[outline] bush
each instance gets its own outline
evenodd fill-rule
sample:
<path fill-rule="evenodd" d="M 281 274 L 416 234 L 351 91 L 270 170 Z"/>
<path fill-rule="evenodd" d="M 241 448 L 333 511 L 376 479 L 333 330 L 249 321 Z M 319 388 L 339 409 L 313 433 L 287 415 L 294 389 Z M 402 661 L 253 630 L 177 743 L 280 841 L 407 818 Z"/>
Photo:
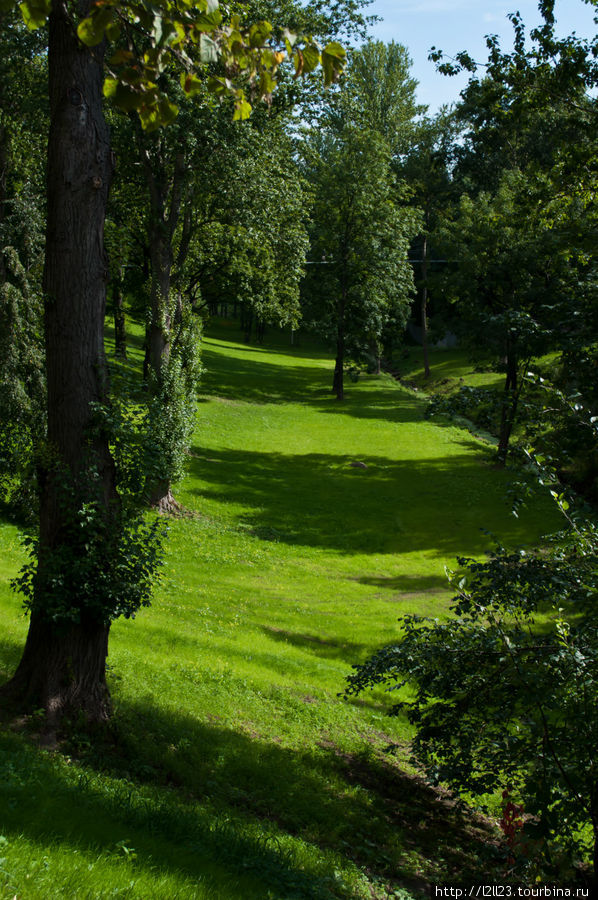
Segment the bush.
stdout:
<path fill-rule="evenodd" d="M 452 610 L 455 616 L 443 622 L 411 615 L 400 618 L 405 633 L 400 643 L 382 649 L 354 671 L 348 680 L 347 695 L 381 684 L 394 691 L 408 684 L 414 691 L 412 699 L 401 699 L 391 711 L 405 710 L 416 731 L 412 754 L 433 782 L 442 782 L 459 792 L 480 797 L 502 789 L 521 801 L 524 809 L 523 841 L 542 848 L 549 870 L 565 852 L 569 859 L 595 859 L 598 851 L 598 616 L 598 533 L 590 523 L 579 527 L 572 521 L 568 532 L 557 534 L 543 550 L 509 552 L 500 546 L 486 563 L 462 558 Z"/>

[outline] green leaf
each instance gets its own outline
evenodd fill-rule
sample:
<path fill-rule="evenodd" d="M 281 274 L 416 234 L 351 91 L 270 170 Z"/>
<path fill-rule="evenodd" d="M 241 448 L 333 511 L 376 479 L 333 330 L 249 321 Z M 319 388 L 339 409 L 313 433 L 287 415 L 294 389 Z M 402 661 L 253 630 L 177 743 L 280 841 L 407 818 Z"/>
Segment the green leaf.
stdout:
<path fill-rule="evenodd" d="M 214 76 L 210 76 L 207 83 L 207 87 L 209 92 L 218 96 L 221 96 L 227 93 L 232 87 L 231 83 L 226 79 L 217 78 Z"/>
<path fill-rule="evenodd" d="M 303 72 L 308 73 L 314 71 L 318 66 L 320 62 L 320 51 L 316 44 L 312 43 L 303 48 Z"/>
<path fill-rule="evenodd" d="M 103 93 L 106 98 L 111 99 L 113 98 L 117 90 L 119 83 L 117 79 L 110 77 L 106 77 L 104 81 L 103 89 Z"/>
<path fill-rule="evenodd" d="M 25 0 L 19 7 L 26 25 L 29 30 L 34 30 L 45 25 L 51 8 L 51 4 L 50 0 Z M 6 9 L 12 8 L 12 3 Z"/>
<path fill-rule="evenodd" d="M 262 21 L 251 26 L 249 33 L 249 40 L 250 46 L 255 48 L 260 47 L 265 44 L 268 39 L 271 35 L 273 29 L 271 24 L 267 21 Z"/>
<path fill-rule="evenodd" d="M 200 36 L 199 45 L 199 50 L 200 60 L 205 63 L 217 62 L 219 57 L 218 47 L 215 41 L 203 32 Z"/>
<path fill-rule="evenodd" d="M 88 46 L 95 46 L 103 41 L 108 26 L 116 24 L 114 20 L 114 10 L 109 8 L 103 8 L 99 12 L 95 12 L 90 16 L 84 19 L 77 28 L 77 34 L 82 43 Z"/>
<path fill-rule="evenodd" d="M 288 51 L 290 52 L 297 40 L 297 34 L 292 32 L 286 27 L 283 31 L 283 38 Z"/>
<path fill-rule="evenodd" d="M 346 59 L 346 51 L 344 47 L 338 42 L 331 42 L 326 45 L 323 52 L 328 55 L 336 58 L 344 62 Z"/>
<path fill-rule="evenodd" d="M 198 77 L 193 74 L 182 73 L 180 77 L 181 86 L 184 92 L 189 96 L 193 96 L 203 91 L 204 83 Z"/>
<path fill-rule="evenodd" d="M 238 121 L 242 121 L 248 119 L 251 113 L 252 109 L 251 105 L 244 97 L 241 99 L 236 101 L 235 105 L 235 109 L 233 117 L 233 120 Z"/>
<path fill-rule="evenodd" d="M 162 126 L 170 124 L 178 114 L 178 108 L 170 101 L 165 97 L 161 97 L 158 102 L 151 105 L 142 107 L 138 111 L 142 126 L 145 131 L 151 132 Z"/>
<path fill-rule="evenodd" d="M 130 51 L 121 48 L 116 51 L 109 59 L 109 65 L 118 66 L 130 61 L 134 59 L 134 54 Z"/>
<path fill-rule="evenodd" d="M 328 86 L 334 82 L 342 72 L 344 68 L 346 56 L 344 49 L 337 42 L 332 42 L 323 50 L 321 59 L 324 72 L 325 85 Z M 332 53 L 329 49 L 332 48 Z"/>

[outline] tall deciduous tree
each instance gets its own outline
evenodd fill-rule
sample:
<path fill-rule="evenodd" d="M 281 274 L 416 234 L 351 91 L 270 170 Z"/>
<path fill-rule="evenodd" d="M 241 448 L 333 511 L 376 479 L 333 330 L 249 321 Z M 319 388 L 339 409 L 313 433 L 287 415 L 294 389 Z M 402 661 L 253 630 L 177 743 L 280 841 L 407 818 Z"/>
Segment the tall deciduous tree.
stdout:
<path fill-rule="evenodd" d="M 455 184 L 451 174 L 452 159 L 454 151 L 455 129 L 453 117 L 443 109 L 435 118 L 423 118 L 417 123 L 409 151 L 397 163 L 398 174 L 409 185 L 412 205 L 421 210 L 422 218 L 422 230 L 412 248 L 413 260 L 417 274 L 416 283 L 419 294 L 419 318 L 421 330 L 425 377 L 430 376 L 428 310 L 430 294 L 429 286 L 435 265 L 429 256 L 437 247 L 436 232 L 440 218 L 455 195 Z"/>
<path fill-rule="evenodd" d="M 408 243 L 417 229 L 418 214 L 401 199 L 401 188 L 393 171 L 397 156 L 408 148 L 417 106 L 414 97 L 416 82 L 409 77 L 409 58 L 401 45 L 372 42 L 352 54 L 347 79 L 322 115 L 318 130 L 312 130 L 306 143 L 306 174 L 313 187 L 314 199 L 311 233 L 310 265 L 304 287 L 304 317 L 318 326 L 336 346 L 336 356 L 333 389 L 340 401 L 344 394 L 344 362 L 349 353 L 358 359 L 368 354 L 379 360 L 382 334 L 390 321 L 398 332 L 405 326 L 413 284 L 413 274 L 407 259 Z M 366 74 L 372 70 L 371 84 Z"/>
<path fill-rule="evenodd" d="M 272 28 L 265 23 L 243 31 L 237 18 L 224 25 L 216 0 L 201 0 L 183 10 L 168 1 L 150 13 L 143 4 L 106 3 L 92 6 L 85 1 L 75 10 L 67 0 L 26 2 L 20 8 L 32 28 L 49 21 L 50 126 L 47 175 L 48 209 L 44 279 L 48 427 L 46 452 L 40 470 L 40 530 L 33 563 L 19 578 L 30 610 L 30 625 L 24 652 L 14 677 L 2 689 L 2 702 L 45 708 L 50 724 L 56 724 L 66 713 L 82 713 L 94 721 L 104 721 L 111 711 L 105 671 L 110 623 L 117 615 L 133 615 L 139 606 L 148 602 L 155 559 L 140 521 L 127 522 L 110 447 L 112 422 L 107 407 L 109 388 L 103 338 L 108 263 L 103 242 L 104 218 L 114 162 L 102 106 L 102 92 L 123 106 L 136 109 L 147 129 L 173 119 L 176 109 L 157 84 L 161 68 L 171 51 L 184 61 L 187 42 L 198 44 L 206 58 L 220 58 L 225 66 L 244 70 L 256 95 L 267 95 L 275 86 L 275 73 L 284 55 L 266 44 Z M 299 46 L 294 35 L 286 34 L 287 51 L 295 56 L 297 72 L 314 70 L 321 60 L 331 81 L 344 53 L 337 44 L 321 52 L 312 41 Z M 131 27 L 146 29 L 153 45 L 132 68 L 133 48 L 112 57 L 113 75 L 104 82 L 105 42 Z M 212 91 L 234 94 L 237 118 L 247 117 L 250 108 L 243 89 L 224 77 L 213 76 Z M 185 91 L 193 93 L 198 77 L 189 71 L 182 80 Z M 1 0 L 0 13 L 14 6 L 12 0 Z"/>
<path fill-rule="evenodd" d="M 530 356 L 547 349 L 561 349 L 572 318 L 579 313 L 576 298 L 588 292 L 579 287 L 593 277 L 587 238 L 593 231 L 595 185 L 598 170 L 592 134 L 596 125 L 596 103 L 587 90 L 598 83 L 597 40 L 591 44 L 573 37 L 556 39 L 552 1 L 539 4 L 545 21 L 528 39 L 520 15 L 510 16 L 514 29 L 513 50 L 504 53 L 496 38 L 487 38 L 489 60 L 481 76 L 472 76 L 456 112 L 465 129 L 454 177 L 463 185 L 464 195 L 451 232 L 452 255 L 459 259 L 453 272 L 453 290 L 474 329 L 478 346 L 483 344 L 501 359 L 505 377 L 501 411 L 498 459 L 504 465 L 515 420 L 522 384 L 521 374 Z M 475 70 L 475 63 L 464 53 L 458 57 L 463 66 Z M 444 64 L 443 69 L 451 71 L 455 66 Z"/>
<path fill-rule="evenodd" d="M 315 195 L 312 225 L 311 260 L 304 288 L 304 317 L 314 322 L 334 343 L 336 350 L 335 368 L 332 388 L 339 400 L 344 398 L 344 365 L 349 354 L 358 359 L 373 351 L 376 357 L 384 328 L 391 318 L 399 330 L 405 326 L 413 287 L 412 271 L 407 256 L 410 239 L 417 228 L 417 219 L 412 210 L 399 204 L 389 148 L 378 134 L 346 126 L 340 135 L 326 135 L 316 142 L 317 153 L 312 157 L 309 172 Z"/>

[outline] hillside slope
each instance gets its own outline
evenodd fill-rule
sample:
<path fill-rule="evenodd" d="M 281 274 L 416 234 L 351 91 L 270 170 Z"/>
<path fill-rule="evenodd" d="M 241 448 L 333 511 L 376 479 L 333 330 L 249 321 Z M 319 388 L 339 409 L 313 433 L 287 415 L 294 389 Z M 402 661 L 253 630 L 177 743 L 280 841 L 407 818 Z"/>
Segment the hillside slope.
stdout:
<path fill-rule="evenodd" d="M 461 814 L 444 795 L 430 790 L 410 770 L 404 753 L 393 759 L 383 752 L 390 740 L 404 746 L 410 733 L 406 722 L 384 716 L 389 699 L 381 692 L 350 702 L 338 698 L 352 664 L 397 636 L 396 617 L 407 612 L 443 614 L 449 599 L 444 571 L 460 555 L 481 554 L 491 546 L 488 530 L 507 543 L 532 542 L 550 525 L 551 506 L 539 497 L 536 509 L 514 520 L 505 497 L 510 474 L 493 468 L 486 446 L 461 429 L 436 425 L 423 419 L 423 401 L 388 377 L 365 377 L 349 387 L 342 405 L 331 394 L 332 363 L 324 352 L 288 346 L 248 347 L 236 342 L 236 333 L 221 328 L 205 337 L 203 359 L 206 368 L 188 474 L 176 494 L 190 515 L 170 521 L 166 564 L 153 606 L 132 622 L 117 622 L 113 628 L 109 660 L 116 714 L 113 733 L 105 740 L 77 728 L 60 753 L 42 750 L 14 730 L 0 732 L 0 857 L 0 897 L 39 898 L 262 898 L 404 897 L 463 876 L 493 836 L 476 817 Z M 22 559 L 16 526 L 0 522 L 0 673 L 5 679 L 16 663 L 27 627 L 16 596 L 7 588 Z"/>

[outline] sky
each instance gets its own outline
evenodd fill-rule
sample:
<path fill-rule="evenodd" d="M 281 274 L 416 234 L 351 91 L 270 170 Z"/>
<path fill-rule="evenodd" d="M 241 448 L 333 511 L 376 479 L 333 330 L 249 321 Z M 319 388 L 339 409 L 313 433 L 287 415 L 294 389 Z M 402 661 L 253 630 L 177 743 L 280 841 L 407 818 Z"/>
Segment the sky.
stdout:
<path fill-rule="evenodd" d="M 412 73 L 419 83 L 417 101 L 428 106 L 431 115 L 442 105 L 456 101 L 467 80 L 467 75 L 449 77 L 440 75 L 435 71 L 435 65 L 426 59 L 432 45 L 441 49 L 449 56 L 466 49 L 475 60 L 486 61 L 485 34 L 498 34 L 501 40 L 501 46 L 508 50 L 512 45 L 512 27 L 506 16 L 509 12 L 520 11 L 527 29 L 540 23 L 537 0 L 375 0 L 365 11 L 382 19 L 372 29 L 372 37 L 387 42 L 394 41 L 406 46 L 413 61 Z M 555 10 L 558 34 L 564 35 L 576 32 L 579 37 L 592 37 L 597 29 L 592 19 L 597 10 L 582 0 L 556 0 Z"/>

